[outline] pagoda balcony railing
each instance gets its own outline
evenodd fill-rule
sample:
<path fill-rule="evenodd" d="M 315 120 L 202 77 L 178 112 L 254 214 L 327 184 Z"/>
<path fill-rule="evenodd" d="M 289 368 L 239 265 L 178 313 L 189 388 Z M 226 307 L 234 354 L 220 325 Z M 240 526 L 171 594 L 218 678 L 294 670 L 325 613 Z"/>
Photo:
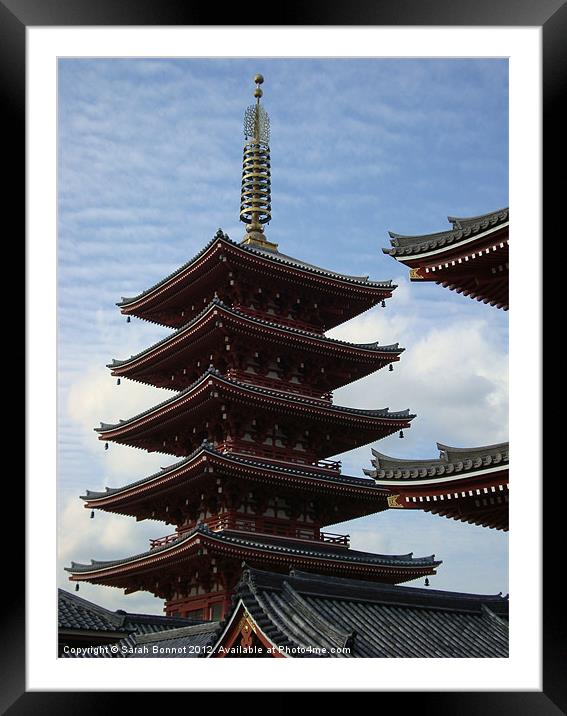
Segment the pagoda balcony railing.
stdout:
<path fill-rule="evenodd" d="M 228 515 L 223 515 L 205 523 L 212 532 L 220 532 L 226 530 L 230 530 L 255 533 L 273 537 L 285 537 L 304 541 L 337 545 L 346 547 L 350 547 L 350 535 L 339 534 L 319 531 L 315 533 L 308 528 L 299 527 L 274 530 L 272 525 L 259 528 L 254 520 L 245 519 Z M 183 536 L 183 534 L 193 528 L 188 528 L 161 538 L 150 539 L 150 549 L 166 546 Z"/>

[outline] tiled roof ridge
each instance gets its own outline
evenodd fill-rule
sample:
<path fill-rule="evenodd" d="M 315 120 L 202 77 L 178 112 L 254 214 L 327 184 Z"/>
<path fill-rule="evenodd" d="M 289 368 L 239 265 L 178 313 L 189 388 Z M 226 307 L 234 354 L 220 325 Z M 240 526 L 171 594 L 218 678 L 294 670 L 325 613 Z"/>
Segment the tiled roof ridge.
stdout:
<path fill-rule="evenodd" d="M 79 497 L 84 500 L 95 499 L 117 493 L 145 483 L 172 472 L 195 458 L 200 452 L 209 452 L 217 455 L 224 456 L 224 454 L 217 451 L 209 441 L 205 440 L 186 457 L 171 464 L 139 480 L 126 485 L 114 488 L 110 487 L 105 487 L 104 491 L 96 491 L 86 490 L 86 494 Z"/>
<path fill-rule="evenodd" d="M 484 605 L 508 605 L 508 595 L 503 596 L 501 592 L 497 594 L 479 594 L 438 590 L 430 588 L 400 585 L 393 585 L 347 577 L 324 575 L 292 569 L 289 575 L 284 575 L 248 567 L 249 574 L 246 578 L 253 584 L 257 593 L 265 589 L 283 589 L 286 582 L 299 594 L 309 594 L 313 596 L 323 596 L 322 588 L 329 587 L 338 590 L 342 588 L 347 592 L 340 598 L 351 599 L 356 591 L 374 593 L 375 597 L 379 600 L 380 595 L 393 597 L 399 596 L 401 605 L 404 599 L 412 598 L 416 602 L 422 598 L 454 601 L 456 605 L 460 604 L 462 608 L 474 606 L 480 608 Z"/>
<path fill-rule="evenodd" d="M 214 297 L 201 311 L 185 324 L 157 342 L 126 359 L 121 360 L 113 359 L 111 363 L 105 365 L 110 369 L 122 366 L 147 354 L 176 337 L 199 322 L 204 316 L 216 306 L 238 317 L 246 319 L 259 324 L 285 330 L 291 333 L 315 339 L 322 342 L 361 349 L 374 350 L 378 352 L 403 352 L 405 348 L 400 348 L 399 343 L 382 345 L 377 341 L 365 343 L 354 343 L 337 339 L 296 327 L 278 323 L 277 321 L 269 321 L 263 318 L 247 313 L 227 304 L 218 297 Z"/>
<path fill-rule="evenodd" d="M 494 215 L 498 215 L 509 211 L 509 207 L 502 207 L 491 212 L 479 215 L 463 217 L 461 216 L 448 216 L 447 219 L 454 227 L 461 228 L 463 224 L 472 224 L 485 221 L 490 217 Z"/>
<path fill-rule="evenodd" d="M 204 633 L 211 631 L 215 631 L 218 627 L 218 622 L 211 621 L 198 624 L 193 624 L 165 630 L 148 634 L 140 634 L 135 636 L 136 644 L 142 644 L 148 642 L 153 642 L 173 639 L 193 634 Z"/>
<path fill-rule="evenodd" d="M 488 619 L 499 626 L 508 631 L 508 622 L 495 612 L 486 604 L 482 602 L 481 606 L 481 610 L 483 614 Z M 508 599 L 508 595 L 507 595 L 502 599 Z"/>
<path fill-rule="evenodd" d="M 283 540 L 272 542 L 262 539 L 254 540 L 249 537 L 237 537 L 234 533 L 214 532 L 204 523 L 200 523 L 190 530 L 181 534 L 178 538 L 169 543 L 126 558 L 111 560 L 97 560 L 91 559 L 91 564 L 84 564 L 71 561 L 71 567 L 65 567 L 65 571 L 77 573 L 93 571 L 123 564 L 127 564 L 143 558 L 156 555 L 163 551 L 170 550 L 182 543 L 190 540 L 197 532 L 211 539 L 244 546 L 253 549 L 261 549 L 271 552 L 277 552 L 357 563 L 387 564 L 397 566 L 411 566 L 428 565 L 434 567 L 441 564 L 441 560 L 435 560 L 435 555 L 420 557 L 413 557 L 413 553 L 402 555 L 387 555 L 347 549 L 333 552 L 332 547 L 325 549 L 306 541 L 289 539 L 293 546 L 286 545 Z M 261 535 L 261 538 L 270 538 L 270 535 Z"/>
<path fill-rule="evenodd" d="M 59 598 L 83 609 L 87 609 L 94 613 L 107 619 L 116 627 L 123 627 L 126 620 L 126 614 L 121 614 L 102 606 L 92 602 L 61 588 L 58 588 L 58 594 Z"/>

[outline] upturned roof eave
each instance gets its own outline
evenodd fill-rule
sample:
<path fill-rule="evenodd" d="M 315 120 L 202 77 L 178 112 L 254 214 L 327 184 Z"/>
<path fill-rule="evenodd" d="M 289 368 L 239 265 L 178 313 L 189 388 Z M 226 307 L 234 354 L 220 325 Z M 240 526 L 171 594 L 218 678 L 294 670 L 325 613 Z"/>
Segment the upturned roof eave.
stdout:
<path fill-rule="evenodd" d="M 332 338 L 302 329 L 270 321 L 242 312 L 235 308 L 229 306 L 216 297 L 190 321 L 169 335 L 149 347 L 127 359 L 121 360 L 114 360 L 106 366 L 112 370 L 123 368 L 145 357 L 149 357 L 156 349 L 166 347 L 186 332 L 209 319 L 210 315 L 214 314 L 215 309 L 223 312 L 231 317 L 247 322 L 259 327 L 263 327 L 281 332 L 297 338 L 317 342 L 335 348 L 367 352 L 378 355 L 385 354 L 398 356 L 406 349 L 396 344 L 380 345 L 377 341 L 368 343 L 352 343 Z"/>
<path fill-rule="evenodd" d="M 509 217 L 508 207 L 479 217 L 472 218 L 468 223 L 465 219 L 460 220 L 466 225 L 444 231 L 416 236 L 406 236 L 389 231 L 391 247 L 383 247 L 382 252 L 395 258 L 402 263 L 418 258 L 425 253 L 440 254 L 457 248 L 462 244 L 492 233 L 508 225 Z"/>
<path fill-rule="evenodd" d="M 247 245 L 243 245 L 233 241 L 219 229 L 214 238 L 199 252 L 191 259 L 169 275 L 141 293 L 133 297 L 123 297 L 116 305 L 122 309 L 126 309 L 143 300 L 150 297 L 152 293 L 167 286 L 168 283 L 177 278 L 185 271 L 197 265 L 211 248 L 220 243 L 233 250 L 237 249 L 265 260 L 268 265 L 282 265 L 298 270 L 305 274 L 329 279 L 347 285 L 353 285 L 365 288 L 393 291 L 398 287 L 389 280 L 379 281 L 371 281 L 365 276 L 355 276 L 345 275 L 302 262 L 292 257 L 275 252 L 269 253 Z"/>
<path fill-rule="evenodd" d="M 199 387 L 206 381 L 212 379 L 218 382 L 256 396 L 264 396 L 285 402 L 290 402 L 293 406 L 302 405 L 331 412 L 339 416 L 347 416 L 371 419 L 378 419 L 396 422 L 409 422 L 415 418 L 416 414 L 411 414 L 409 410 L 390 412 L 389 407 L 375 410 L 367 410 L 329 404 L 324 401 L 309 398 L 294 394 L 251 385 L 224 376 L 214 368 L 209 368 L 199 379 L 176 395 L 149 409 L 128 419 L 112 424 L 101 422 L 101 428 L 94 428 L 102 440 L 105 433 L 110 433 L 118 429 L 130 426 L 140 419 L 148 417 L 164 408 L 169 406 L 192 392 L 196 392 Z"/>
<path fill-rule="evenodd" d="M 456 607 L 461 605 L 465 609 L 470 609 L 473 604 L 478 605 L 492 603 L 505 605 L 509 603 L 508 595 L 496 594 L 481 594 L 447 591 L 437 589 L 412 586 L 394 585 L 339 576 L 322 575 L 293 569 L 289 575 L 269 572 L 246 565 L 237 589 L 244 583 L 249 584 L 252 591 L 275 590 L 282 590 L 286 582 L 291 583 L 299 593 L 311 596 L 323 597 L 326 595 L 334 598 L 347 599 L 360 598 L 364 601 L 368 601 L 368 592 L 374 592 L 378 601 L 382 602 L 383 596 L 387 597 L 387 602 L 391 602 L 392 598 L 399 595 L 401 604 L 409 604 L 408 600 L 429 601 L 453 599 Z M 442 608 L 448 608 L 444 604 Z"/>

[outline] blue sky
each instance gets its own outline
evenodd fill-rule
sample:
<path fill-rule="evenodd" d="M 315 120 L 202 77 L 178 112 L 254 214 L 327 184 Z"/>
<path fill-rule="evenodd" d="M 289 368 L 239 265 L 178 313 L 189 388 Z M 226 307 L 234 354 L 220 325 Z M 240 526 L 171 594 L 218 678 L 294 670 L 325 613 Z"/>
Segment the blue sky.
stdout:
<path fill-rule="evenodd" d="M 388 242 L 387 230 L 416 235 L 448 228 L 447 215 L 472 216 L 508 205 L 508 68 L 505 60 L 220 60 L 111 60 L 60 60 L 58 136 L 59 526 L 59 585 L 70 588 L 63 566 L 75 561 L 116 558 L 146 550 L 149 538 L 172 532 L 171 526 L 98 513 L 92 521 L 77 496 L 86 490 L 129 483 L 174 460 L 115 445 L 105 452 L 92 429 L 101 421 L 115 422 L 164 399 L 170 394 L 125 381 L 118 387 L 105 366 L 111 359 L 130 356 L 167 334 L 168 330 L 133 319 L 129 325 L 114 304 L 121 296 L 136 295 L 184 263 L 210 240 L 219 226 L 237 241 L 245 228 L 238 222 L 244 110 L 252 101 L 253 75 L 264 74 L 264 105 L 271 117 L 272 221 L 266 233 L 286 253 L 327 268 L 378 279 L 392 278 L 399 286 L 384 310 L 378 307 L 332 331 L 332 335 L 354 341 L 399 342 L 407 349 L 393 373 L 382 371 L 335 392 L 335 402 L 356 407 L 410 409 L 419 415 L 403 441 L 394 436 L 374 444 L 379 451 L 403 457 L 433 457 L 436 441 L 456 446 L 489 444 L 507 439 L 508 315 L 432 285 L 409 285 L 406 269 L 380 251 Z M 437 554 L 444 562 L 431 584 L 439 588 L 479 592 L 507 592 L 507 535 L 425 514 L 390 512 L 336 526 L 336 531 L 351 533 L 353 548 L 389 553 Z M 81 595 L 108 606 L 161 612 L 161 602 L 146 594 L 123 595 L 119 590 L 82 584 Z M 359 476 L 370 461 L 370 445 L 341 456 L 345 472 Z"/>

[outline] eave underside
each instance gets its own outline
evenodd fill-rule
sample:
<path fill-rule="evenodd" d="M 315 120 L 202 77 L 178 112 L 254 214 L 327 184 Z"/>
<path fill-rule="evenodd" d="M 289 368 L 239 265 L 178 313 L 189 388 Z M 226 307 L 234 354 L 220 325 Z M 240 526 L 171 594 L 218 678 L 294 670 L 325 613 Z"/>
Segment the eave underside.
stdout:
<path fill-rule="evenodd" d="M 481 302 L 506 310 L 509 306 L 509 259 L 508 240 L 504 240 L 479 247 L 464 247 L 462 252 L 454 248 L 426 257 L 395 257 L 402 263 L 410 268 L 410 279 L 413 283 L 432 282 Z"/>

